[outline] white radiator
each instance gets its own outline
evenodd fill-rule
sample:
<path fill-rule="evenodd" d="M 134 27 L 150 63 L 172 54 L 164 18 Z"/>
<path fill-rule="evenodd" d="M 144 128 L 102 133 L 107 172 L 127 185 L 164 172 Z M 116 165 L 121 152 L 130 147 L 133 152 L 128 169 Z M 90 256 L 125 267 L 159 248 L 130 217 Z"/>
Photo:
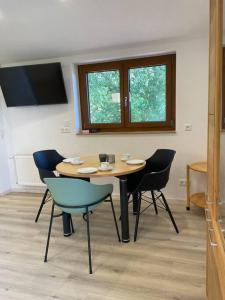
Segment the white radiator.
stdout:
<path fill-rule="evenodd" d="M 43 184 L 40 179 L 37 167 L 35 165 L 32 155 L 16 155 L 12 158 L 14 158 L 15 170 L 16 171 L 17 183 L 18 185 L 31 186 L 43 186 Z"/>

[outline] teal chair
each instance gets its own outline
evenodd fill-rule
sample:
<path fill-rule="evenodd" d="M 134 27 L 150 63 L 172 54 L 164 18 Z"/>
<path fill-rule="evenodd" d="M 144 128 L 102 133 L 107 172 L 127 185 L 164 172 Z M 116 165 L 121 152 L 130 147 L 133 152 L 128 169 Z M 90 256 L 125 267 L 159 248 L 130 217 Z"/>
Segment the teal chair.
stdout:
<path fill-rule="evenodd" d="M 88 247 L 89 261 L 89 273 L 92 274 L 92 268 L 91 249 L 90 238 L 89 219 L 89 215 L 97 206 L 99 204 L 104 201 L 111 203 L 112 212 L 116 228 L 117 235 L 119 242 L 121 241 L 117 223 L 115 213 L 114 207 L 111 194 L 113 190 L 113 184 L 97 185 L 93 184 L 89 182 L 78 179 L 66 178 L 45 178 L 44 180 L 48 188 L 52 195 L 53 199 L 50 221 L 47 241 L 44 261 L 47 262 L 48 251 L 51 233 L 52 226 L 54 215 L 54 205 L 58 206 L 63 212 L 71 214 L 83 214 L 83 217 L 86 222 L 87 226 Z M 109 200 L 105 199 L 109 198 Z"/>

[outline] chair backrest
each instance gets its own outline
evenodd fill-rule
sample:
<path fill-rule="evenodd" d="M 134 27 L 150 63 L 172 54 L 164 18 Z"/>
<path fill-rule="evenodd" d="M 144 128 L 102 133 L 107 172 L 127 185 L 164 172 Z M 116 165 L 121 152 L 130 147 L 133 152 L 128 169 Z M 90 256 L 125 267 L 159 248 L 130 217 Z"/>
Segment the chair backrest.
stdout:
<path fill-rule="evenodd" d="M 44 180 L 44 178 L 55 178 L 56 176 L 54 172 L 52 171 L 47 170 L 43 169 L 38 169 L 40 177 L 40 179 L 41 179 L 43 183 L 45 183 Z"/>
<path fill-rule="evenodd" d="M 78 209 L 82 207 L 89 206 L 102 201 L 106 198 L 106 196 L 111 194 L 113 189 L 112 184 L 98 185 L 79 179 L 65 178 L 61 178 L 55 177 L 57 178 L 45 178 L 44 180 L 53 197 L 54 201 L 58 206 L 68 208 L 73 208 Z"/>
<path fill-rule="evenodd" d="M 150 172 L 146 173 L 142 178 L 139 184 L 136 189 L 136 191 L 142 191 L 159 190 L 165 187 L 169 179 L 169 176 L 172 162 L 174 158 L 176 151 L 167 149 L 160 149 L 155 152 L 155 153 L 149 160 L 150 162 L 150 159 L 152 164 L 151 166 L 149 165 Z"/>
<path fill-rule="evenodd" d="M 56 168 L 56 165 L 61 162 L 65 158 L 59 154 L 56 150 L 42 150 L 40 151 L 34 152 L 33 155 L 34 161 L 39 171 L 40 178 L 43 182 L 43 178 L 48 177 L 55 177 L 53 172 Z M 47 173 L 44 171 L 50 171 L 53 173 Z"/>
<path fill-rule="evenodd" d="M 145 174 L 149 173 L 154 172 L 160 171 L 166 168 L 169 163 L 172 162 L 173 158 L 174 158 L 175 152 L 174 150 L 166 149 L 157 149 L 154 154 L 146 160 L 146 164 L 143 170 L 128 175 L 127 187 L 129 192 L 133 192 L 137 187 L 141 181 Z"/>
<path fill-rule="evenodd" d="M 149 158 L 146 160 L 145 173 L 154 172 L 160 171 L 164 169 L 170 164 L 171 164 L 175 155 L 176 151 L 169 149 L 157 149 L 153 155 Z"/>

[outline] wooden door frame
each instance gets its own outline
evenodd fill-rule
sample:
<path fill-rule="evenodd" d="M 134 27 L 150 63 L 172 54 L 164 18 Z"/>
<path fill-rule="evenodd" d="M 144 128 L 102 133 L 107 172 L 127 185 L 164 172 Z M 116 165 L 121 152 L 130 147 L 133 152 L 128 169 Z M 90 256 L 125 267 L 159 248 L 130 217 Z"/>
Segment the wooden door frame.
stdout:
<path fill-rule="evenodd" d="M 208 154 L 207 158 L 208 164 L 208 181 L 207 204 L 213 219 L 217 219 L 218 215 L 219 189 L 220 161 L 220 143 L 221 121 L 221 110 L 222 88 L 222 58 L 223 28 L 223 0 L 210 0 L 210 18 L 209 41 L 209 87 L 208 110 Z"/>

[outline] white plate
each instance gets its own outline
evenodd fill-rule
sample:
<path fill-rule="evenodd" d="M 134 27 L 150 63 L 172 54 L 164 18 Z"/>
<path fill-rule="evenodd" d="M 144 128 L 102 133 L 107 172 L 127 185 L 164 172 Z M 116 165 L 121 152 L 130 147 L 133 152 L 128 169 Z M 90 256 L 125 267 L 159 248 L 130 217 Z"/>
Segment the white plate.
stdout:
<path fill-rule="evenodd" d="M 78 162 L 71 162 L 71 164 L 76 165 L 80 165 L 84 163 L 84 161 L 80 161 Z"/>
<path fill-rule="evenodd" d="M 98 168 L 99 171 L 110 171 L 114 169 L 112 168 L 114 167 L 110 166 L 106 169 L 99 167 Z"/>
<path fill-rule="evenodd" d="M 142 164 L 146 161 L 139 159 L 135 159 L 131 160 L 127 160 L 126 163 L 130 165 L 137 165 Z"/>
<path fill-rule="evenodd" d="M 74 158 L 68 158 L 63 160 L 64 163 L 68 163 L 76 165 L 79 165 L 84 163 L 85 162 L 80 160 L 79 162 L 74 162 L 74 160 L 73 162 Z"/>
<path fill-rule="evenodd" d="M 98 171 L 98 169 L 94 167 L 84 167 L 86 168 L 82 168 L 78 169 L 78 173 L 85 174 L 94 173 Z"/>

